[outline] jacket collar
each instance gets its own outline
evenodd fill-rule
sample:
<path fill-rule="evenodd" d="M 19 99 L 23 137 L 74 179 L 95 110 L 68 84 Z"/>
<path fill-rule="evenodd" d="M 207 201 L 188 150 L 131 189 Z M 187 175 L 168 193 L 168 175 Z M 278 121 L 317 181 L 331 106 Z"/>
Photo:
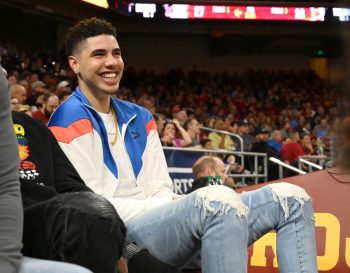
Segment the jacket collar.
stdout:
<path fill-rule="evenodd" d="M 134 118 L 136 112 L 132 112 L 130 108 L 125 106 L 119 99 L 111 99 L 112 106 L 115 111 L 118 118 L 118 125 L 126 124 L 130 122 L 130 120 Z M 91 105 L 89 101 L 80 89 L 81 88 L 77 87 L 74 92 L 74 95 L 84 104 L 88 106 L 96 111 Z"/>

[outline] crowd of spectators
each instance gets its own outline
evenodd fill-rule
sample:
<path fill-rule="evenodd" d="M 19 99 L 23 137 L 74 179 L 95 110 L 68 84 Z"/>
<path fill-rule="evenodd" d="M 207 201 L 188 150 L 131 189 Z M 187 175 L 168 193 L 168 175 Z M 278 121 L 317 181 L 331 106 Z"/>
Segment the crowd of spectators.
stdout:
<path fill-rule="evenodd" d="M 250 151 L 261 150 L 262 146 L 252 144 L 259 142 L 265 143 L 283 160 L 293 164 L 299 155 L 321 153 L 322 139 L 336 136 L 341 119 L 339 108 L 340 94 L 336 87 L 319 78 L 313 71 L 287 71 L 249 70 L 239 74 L 226 72 L 211 73 L 194 66 L 191 71 L 185 72 L 180 67 L 159 73 L 145 69 L 141 71 L 131 67 L 125 69 L 120 91 L 115 95 L 119 98 L 134 102 L 149 109 L 155 115 L 161 140 L 164 146 L 189 147 L 212 149 L 224 149 L 234 151 Z M 9 72 L 8 78 L 11 88 L 12 110 L 25 112 L 47 123 L 52 113 L 69 95 L 76 86 L 75 74 L 68 68 L 65 56 L 61 54 L 57 57 L 48 51 L 41 53 L 21 51 L 12 46 L 0 47 L 3 65 Z M 218 131 L 225 131 L 240 136 L 243 140 L 243 145 L 234 137 L 222 134 Z M 310 137 L 308 146 L 303 146 L 299 134 Z M 201 127 L 212 128 L 216 131 L 201 130 Z M 287 152 L 299 150 L 297 154 Z M 300 145 L 296 150 L 293 143 Z M 247 165 L 246 161 L 241 165 Z"/>

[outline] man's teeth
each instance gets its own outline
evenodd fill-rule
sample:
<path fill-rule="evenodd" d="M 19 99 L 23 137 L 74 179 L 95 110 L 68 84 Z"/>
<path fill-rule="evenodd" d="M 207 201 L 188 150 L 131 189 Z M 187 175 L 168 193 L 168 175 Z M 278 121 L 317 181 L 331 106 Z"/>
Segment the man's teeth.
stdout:
<path fill-rule="evenodd" d="M 105 78 L 114 78 L 118 75 L 115 73 L 105 73 L 107 74 L 103 74 L 102 77 Z"/>

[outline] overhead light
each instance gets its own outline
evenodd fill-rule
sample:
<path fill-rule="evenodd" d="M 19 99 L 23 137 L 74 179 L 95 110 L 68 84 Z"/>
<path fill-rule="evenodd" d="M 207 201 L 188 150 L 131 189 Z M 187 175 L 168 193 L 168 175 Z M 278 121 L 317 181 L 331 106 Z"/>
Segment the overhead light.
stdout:
<path fill-rule="evenodd" d="M 109 5 L 107 0 L 84 0 L 82 1 L 87 2 L 89 3 L 103 8 L 108 9 Z"/>

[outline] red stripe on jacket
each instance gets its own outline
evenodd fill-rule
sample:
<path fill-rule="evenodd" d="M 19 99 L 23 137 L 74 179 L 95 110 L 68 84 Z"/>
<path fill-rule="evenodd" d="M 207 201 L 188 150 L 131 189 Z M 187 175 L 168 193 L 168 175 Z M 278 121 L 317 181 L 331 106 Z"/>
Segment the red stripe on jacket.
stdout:
<path fill-rule="evenodd" d="M 90 120 L 86 119 L 82 119 L 75 122 L 66 128 L 58 126 L 52 126 L 48 128 L 52 131 L 52 132 L 58 141 L 58 142 L 62 142 L 68 144 L 76 138 L 91 132 L 93 131 L 93 128 L 91 123 Z"/>
<path fill-rule="evenodd" d="M 146 125 L 146 131 L 147 135 L 148 135 L 150 131 L 154 129 L 155 131 L 157 128 L 156 123 L 154 119 L 150 120 Z"/>

